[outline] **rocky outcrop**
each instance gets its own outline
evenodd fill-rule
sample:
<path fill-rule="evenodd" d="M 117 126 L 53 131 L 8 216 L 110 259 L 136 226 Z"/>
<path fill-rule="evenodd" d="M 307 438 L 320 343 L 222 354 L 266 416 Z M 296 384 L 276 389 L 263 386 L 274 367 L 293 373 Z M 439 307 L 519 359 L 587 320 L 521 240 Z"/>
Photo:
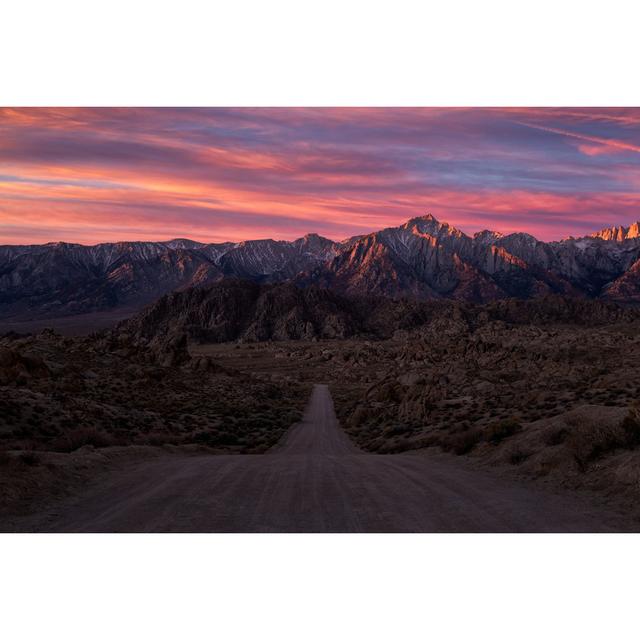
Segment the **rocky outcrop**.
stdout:
<path fill-rule="evenodd" d="M 5 385 L 22 385 L 28 380 L 34 378 L 46 378 L 50 376 L 50 370 L 42 359 L 31 355 L 26 355 L 17 350 L 6 347 L 0 346 L 0 386 Z"/>
<path fill-rule="evenodd" d="M 206 288 L 196 288 L 166 296 L 131 320 L 122 324 L 118 329 L 135 335 L 139 339 L 158 340 L 181 333 L 198 342 L 223 342 L 235 340 L 256 341 L 325 338 L 342 338 L 354 334 L 360 327 L 360 314 L 349 307 L 350 301 L 330 291 L 311 287 L 303 290 L 290 284 L 272 285 L 259 285 L 249 281 L 228 280 Z"/>
<path fill-rule="evenodd" d="M 150 349 L 156 360 L 161 366 L 170 367 L 182 366 L 192 360 L 188 350 L 188 341 L 186 333 L 176 333 L 178 334 L 170 335 L 153 340 L 150 345 Z"/>
<path fill-rule="evenodd" d="M 355 336 L 388 339 L 400 332 L 429 326 L 434 344 L 453 334 L 465 335 L 470 330 L 496 322 L 516 324 L 595 326 L 621 322 L 632 322 L 640 318 L 640 311 L 601 301 L 555 295 L 551 295 L 529 300 L 510 298 L 479 305 L 447 300 L 426 301 L 367 296 L 347 296 L 315 286 L 303 288 L 288 284 L 259 285 L 250 281 L 226 280 L 210 286 L 191 289 L 167 295 L 131 319 L 120 324 L 112 334 L 119 336 L 125 335 L 138 344 L 153 345 L 179 345 L 187 339 L 203 343 L 238 341 L 253 342 L 347 338 Z"/>

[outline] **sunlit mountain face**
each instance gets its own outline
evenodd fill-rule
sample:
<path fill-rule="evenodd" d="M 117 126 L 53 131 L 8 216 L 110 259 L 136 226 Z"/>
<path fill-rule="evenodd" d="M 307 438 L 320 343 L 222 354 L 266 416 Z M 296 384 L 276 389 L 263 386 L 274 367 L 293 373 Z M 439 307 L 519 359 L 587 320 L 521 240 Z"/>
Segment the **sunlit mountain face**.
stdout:
<path fill-rule="evenodd" d="M 268 239 L 206 244 L 182 238 L 163 242 L 141 241 L 97 244 L 47 243 L 39 245 L 0 245 L 0 318 L 19 320 L 138 308 L 174 290 L 206 287 L 226 279 L 251 281 L 267 285 L 285 282 L 300 288 L 314 287 L 359 297 L 383 297 L 426 300 L 447 299 L 476 303 L 487 303 L 506 298 L 539 298 L 551 295 L 598 298 L 627 305 L 640 305 L 640 221 L 626 227 L 614 226 L 580 238 L 571 237 L 561 241 L 544 242 L 525 232 L 507 234 L 486 230 L 470 235 L 428 213 L 399 225 L 336 242 L 312 233 L 292 241 Z"/>
<path fill-rule="evenodd" d="M 63 241 L 89 244 L 127 240 L 164 240 L 180 236 L 207 243 L 263 238 L 291 240 L 313 231 L 336 241 L 399 224 L 424 210 L 472 234 L 487 228 L 506 234 L 521 230 L 545 241 L 590 234 L 604 227 L 632 225 L 640 216 L 640 109 L 451 109 L 445 108 L 297 109 L 48 109 L 0 109 L 0 244 L 24 244 Z"/>

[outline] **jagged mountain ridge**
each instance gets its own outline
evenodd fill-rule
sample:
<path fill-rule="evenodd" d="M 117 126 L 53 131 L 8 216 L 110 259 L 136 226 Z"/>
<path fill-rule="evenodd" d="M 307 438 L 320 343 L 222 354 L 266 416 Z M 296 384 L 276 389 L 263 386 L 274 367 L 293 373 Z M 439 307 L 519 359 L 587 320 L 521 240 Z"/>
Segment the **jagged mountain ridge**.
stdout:
<path fill-rule="evenodd" d="M 640 257 L 640 237 L 625 237 L 621 240 L 599 237 L 571 238 L 557 242 L 543 242 L 526 233 L 501 234 L 491 231 L 479 232 L 472 237 L 428 215 L 413 219 L 399 227 L 386 229 L 364 236 L 351 244 L 329 262 L 321 265 L 312 273 L 300 279 L 303 284 L 314 283 L 350 294 L 371 293 L 394 296 L 411 295 L 421 298 L 446 298 L 482 302 L 508 297 L 528 298 L 548 294 L 600 296 L 621 302 L 640 302 L 640 298 L 616 297 L 615 281 L 625 275 Z"/>
<path fill-rule="evenodd" d="M 605 240 L 623 241 L 640 237 L 640 222 L 636 222 L 628 227 L 618 226 L 603 229 L 591 235 L 591 237 L 596 237 Z"/>
<path fill-rule="evenodd" d="M 202 243 L 182 238 L 164 242 L 118 242 L 88 246 L 66 243 L 20 246 L 0 245 L 0 317 L 49 317 L 129 306 L 142 306 L 173 290 L 211 283 L 231 276 L 261 283 L 291 281 L 300 287 L 315 285 L 345 294 L 463 300 L 480 303 L 510 297 L 529 298 L 554 293 L 573 296 L 600 297 L 622 303 L 640 303 L 640 222 L 627 227 L 612 227 L 585 237 L 545 243 L 526 233 L 503 234 L 487 230 L 471 236 L 428 214 L 390 228 L 336 242 L 311 233 L 294 241 L 252 240 L 235 243 Z"/>
<path fill-rule="evenodd" d="M 123 307 L 140 307 L 171 291 L 218 281 L 229 275 L 259 281 L 282 281 L 331 257 L 338 244 L 312 233 L 292 242 L 268 240 L 206 244 L 184 239 L 177 239 L 166 242 L 130 242 L 106 243 L 92 246 L 64 243 L 24 246 L 0 245 L 0 317 L 36 317 L 66 315 Z"/>

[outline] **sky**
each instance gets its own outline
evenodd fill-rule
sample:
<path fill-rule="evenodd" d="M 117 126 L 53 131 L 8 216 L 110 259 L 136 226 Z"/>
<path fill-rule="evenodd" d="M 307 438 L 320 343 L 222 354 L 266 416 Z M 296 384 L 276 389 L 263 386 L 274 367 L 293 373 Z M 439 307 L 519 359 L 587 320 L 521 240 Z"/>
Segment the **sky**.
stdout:
<path fill-rule="evenodd" d="M 606 226 L 630 224 L 640 218 L 640 109 L 586 108 L 252 108 L 173 109 L 169 108 L 33 108 L 29 109 L 0 109 L 0 244 L 27 244 L 63 241 L 87 244 L 125 240 L 166 240 L 180 236 L 206 242 L 263 238 L 294 239 L 312 231 L 336 240 L 400 224 L 413 217 L 429 213 L 470 234 L 487 228 L 503 232 L 526 231 L 545 241 L 587 234 Z"/>

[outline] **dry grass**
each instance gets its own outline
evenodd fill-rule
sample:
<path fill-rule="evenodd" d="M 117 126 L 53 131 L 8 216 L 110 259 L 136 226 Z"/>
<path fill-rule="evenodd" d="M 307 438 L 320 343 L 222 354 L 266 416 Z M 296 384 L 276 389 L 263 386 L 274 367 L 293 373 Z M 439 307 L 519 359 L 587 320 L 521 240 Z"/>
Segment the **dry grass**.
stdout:
<path fill-rule="evenodd" d="M 20 385 L 13 383 L 3 386 L 0 395 L 0 444 L 4 449 L 19 450 L 33 449 L 69 453 L 86 446 L 101 448 L 130 445 L 204 445 L 213 449 L 240 452 L 262 451 L 275 444 L 286 430 L 300 418 L 310 387 L 293 380 L 261 380 L 251 372 L 243 373 L 228 367 L 220 367 L 204 358 L 195 359 L 196 366 L 159 366 L 145 349 L 118 344 L 112 345 L 100 337 L 66 338 L 50 334 L 17 339 L 0 339 L 0 347 L 10 354 L 12 362 L 31 358 L 49 364 L 51 375 L 23 379 Z"/>
<path fill-rule="evenodd" d="M 568 435 L 563 444 L 573 457 L 581 471 L 585 471 L 590 463 L 600 459 L 609 454 L 623 448 L 633 448 L 638 427 L 630 411 L 623 420 L 605 421 L 601 419 L 596 415 L 582 412 L 568 415 L 565 420 L 569 431 Z"/>
<path fill-rule="evenodd" d="M 508 437 L 512 436 L 522 429 L 522 424 L 513 417 L 490 424 L 485 430 L 485 436 L 488 442 L 495 444 L 499 444 Z"/>

